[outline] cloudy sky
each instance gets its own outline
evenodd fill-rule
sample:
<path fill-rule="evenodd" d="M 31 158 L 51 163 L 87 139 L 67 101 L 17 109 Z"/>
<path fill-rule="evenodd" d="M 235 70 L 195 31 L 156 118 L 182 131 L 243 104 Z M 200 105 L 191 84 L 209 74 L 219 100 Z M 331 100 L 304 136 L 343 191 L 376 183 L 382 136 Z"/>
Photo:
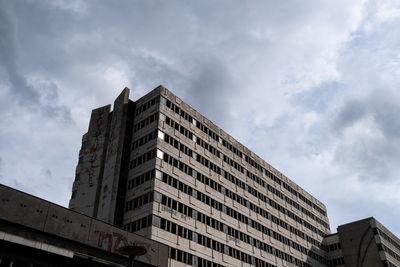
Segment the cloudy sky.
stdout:
<path fill-rule="evenodd" d="M 65 206 L 68 202 L 82 136 L 87 130 L 91 109 L 111 103 L 125 86 L 132 88 L 131 99 L 135 100 L 161 83 L 324 203 L 327 207 L 333 232 L 339 224 L 373 216 L 400 237 L 400 163 L 400 2 L 387 0 L 367 1 L 358 0 L 314 1 L 136 1 L 0 0 L 0 182 Z"/>

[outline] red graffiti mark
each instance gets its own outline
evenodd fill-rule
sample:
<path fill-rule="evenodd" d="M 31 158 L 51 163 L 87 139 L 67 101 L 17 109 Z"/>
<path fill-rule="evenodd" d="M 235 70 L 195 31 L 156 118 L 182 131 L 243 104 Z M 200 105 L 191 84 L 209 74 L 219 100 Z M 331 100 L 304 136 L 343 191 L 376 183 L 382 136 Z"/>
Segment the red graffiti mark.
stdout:
<path fill-rule="evenodd" d="M 88 174 L 91 178 L 94 174 L 94 169 L 92 168 L 88 170 Z"/>
<path fill-rule="evenodd" d="M 97 150 L 99 145 L 97 144 L 99 143 L 94 143 L 96 144 L 93 144 L 90 150 L 91 155 L 92 154 L 95 154 Z"/>
<path fill-rule="evenodd" d="M 103 241 L 106 239 L 108 239 L 108 243 L 107 250 L 110 251 L 111 251 L 113 240 L 113 238 L 111 234 L 110 233 L 100 232 L 99 231 L 98 247 L 103 248 Z"/>
<path fill-rule="evenodd" d="M 124 236 L 118 233 L 113 233 L 113 236 L 117 238 L 114 243 L 114 251 L 115 253 L 119 253 L 118 250 L 120 243 L 122 242 L 124 246 L 128 245 L 128 242 Z"/>
<path fill-rule="evenodd" d="M 101 117 L 97 120 L 96 125 L 97 123 L 97 129 L 100 130 L 103 123 L 103 121 Z"/>
<path fill-rule="evenodd" d="M 118 249 L 121 245 L 122 246 L 128 245 L 128 242 L 126 238 L 122 234 L 113 232 L 111 235 L 111 233 L 103 232 L 99 232 L 99 237 L 97 246 L 111 252 L 117 253 L 119 254 Z M 104 243 L 104 241 L 108 241 L 106 248 L 103 247 Z"/>
<path fill-rule="evenodd" d="M 88 181 L 90 186 L 93 186 L 93 178 L 95 171 L 92 166 L 88 171 Z"/>
<path fill-rule="evenodd" d="M 146 249 L 147 253 L 142 256 L 150 263 L 152 260 L 152 254 L 156 252 L 156 250 L 152 247 L 150 243 L 139 241 L 134 241 L 128 242 L 127 238 L 122 234 L 113 232 L 112 233 L 96 231 L 100 234 L 99 235 L 97 246 L 108 251 L 119 254 L 119 253 L 118 249 L 123 246 L 129 245 L 133 245 L 142 246 Z"/>

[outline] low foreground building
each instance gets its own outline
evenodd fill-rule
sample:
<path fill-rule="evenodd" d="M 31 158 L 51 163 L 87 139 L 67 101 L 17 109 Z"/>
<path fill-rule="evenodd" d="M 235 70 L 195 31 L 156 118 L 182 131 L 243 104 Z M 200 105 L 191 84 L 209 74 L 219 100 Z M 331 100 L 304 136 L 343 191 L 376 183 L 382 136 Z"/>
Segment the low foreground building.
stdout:
<path fill-rule="evenodd" d="M 168 246 L 155 241 L 147 239 L 114 226 L 27 194 L 0 184 L 0 267 L 7 267 L 78 266 L 128 266 L 129 258 L 118 253 L 118 248 L 128 245 L 135 245 L 144 247 L 148 253 L 142 256 L 137 256 L 134 267 L 152 267 L 157 266 L 168 267 Z"/>
<path fill-rule="evenodd" d="M 145 247 L 147 254 L 137 257 L 134 263 L 134 267 L 175 266 L 170 258 L 171 248 L 158 242 L 147 239 L 114 226 L 67 209 L 30 195 L 0 184 L 0 267 L 19 267 L 100 266 L 128 266 L 130 260 L 118 252 L 119 248 L 128 245 L 137 245 Z M 339 226 L 337 233 L 324 236 L 322 248 L 327 252 L 326 260 L 328 264 L 315 266 L 360 267 L 400 267 L 400 240 L 374 218 L 369 218 Z M 208 266 L 217 266 L 216 262 Z M 193 263 L 189 266 L 200 266 Z"/>

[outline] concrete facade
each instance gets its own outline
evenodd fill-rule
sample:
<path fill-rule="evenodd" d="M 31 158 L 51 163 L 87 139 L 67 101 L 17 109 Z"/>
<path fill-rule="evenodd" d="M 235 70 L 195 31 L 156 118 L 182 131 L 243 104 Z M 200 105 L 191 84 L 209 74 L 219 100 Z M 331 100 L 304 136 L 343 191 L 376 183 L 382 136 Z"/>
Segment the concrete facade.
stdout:
<path fill-rule="evenodd" d="M 358 221 L 339 226 L 336 233 L 325 237 L 324 242 L 328 252 L 328 258 L 331 266 L 350 267 L 389 267 L 400 266 L 400 240 L 375 219 L 371 217 Z"/>
<path fill-rule="evenodd" d="M 93 111 L 88 131 L 84 136 L 70 204 L 71 209 L 123 227 L 127 230 L 170 246 L 168 266 L 328 266 L 327 253 L 322 245 L 323 236 L 330 234 L 329 225 L 325 206 L 311 195 L 162 86 L 161 85 L 135 102 L 129 100 L 129 89 L 125 89 L 115 102 L 113 112 L 108 105 Z M 94 162 L 92 154 L 96 154 Z"/>

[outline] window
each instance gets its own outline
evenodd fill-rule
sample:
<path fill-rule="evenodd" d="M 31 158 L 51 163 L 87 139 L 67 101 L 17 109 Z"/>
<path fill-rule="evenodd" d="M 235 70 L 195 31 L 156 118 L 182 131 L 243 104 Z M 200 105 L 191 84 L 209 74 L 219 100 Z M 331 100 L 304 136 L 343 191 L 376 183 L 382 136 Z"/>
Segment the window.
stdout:
<path fill-rule="evenodd" d="M 162 151 L 158 149 L 157 150 L 157 157 L 161 159 L 165 158 L 164 157 L 164 155 L 163 151 Z"/>

